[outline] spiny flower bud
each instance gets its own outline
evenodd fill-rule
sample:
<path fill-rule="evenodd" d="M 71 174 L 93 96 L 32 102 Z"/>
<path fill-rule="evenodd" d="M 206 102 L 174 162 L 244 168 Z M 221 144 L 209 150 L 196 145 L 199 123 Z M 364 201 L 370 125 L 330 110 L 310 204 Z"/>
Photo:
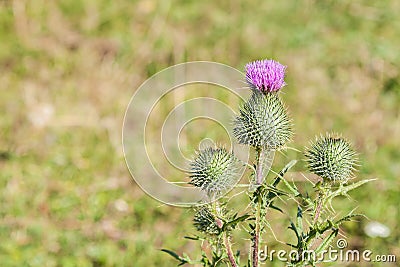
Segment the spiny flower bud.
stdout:
<path fill-rule="evenodd" d="M 217 219 L 211 212 L 208 206 L 201 206 L 197 211 L 195 215 L 193 220 L 193 224 L 198 231 L 204 233 L 206 233 L 212 235 L 218 234 L 220 232 L 220 228 L 217 223 Z"/>
<path fill-rule="evenodd" d="M 285 107 L 279 97 L 276 93 L 270 93 L 264 94 L 259 91 L 254 90 L 250 98 L 240 109 L 240 115 L 235 119 L 233 132 L 239 143 L 242 144 L 250 145 L 257 148 L 264 148 L 270 150 L 276 150 L 284 146 L 292 137 L 291 122 L 289 118 Z"/>
<path fill-rule="evenodd" d="M 305 153 L 308 169 L 315 174 L 321 177 L 326 181 L 339 181 L 344 182 L 348 180 L 353 174 L 357 160 L 356 155 L 349 142 L 343 138 L 328 134 L 316 139 L 316 141 L 311 143 L 311 147 Z"/>
<path fill-rule="evenodd" d="M 202 189 L 211 197 L 217 197 L 231 189 L 235 185 L 238 180 L 238 175 L 240 167 L 240 162 L 233 154 L 228 152 L 223 148 L 212 148 L 210 147 L 200 151 L 197 157 L 190 164 L 191 169 L 190 174 L 191 184 Z"/>

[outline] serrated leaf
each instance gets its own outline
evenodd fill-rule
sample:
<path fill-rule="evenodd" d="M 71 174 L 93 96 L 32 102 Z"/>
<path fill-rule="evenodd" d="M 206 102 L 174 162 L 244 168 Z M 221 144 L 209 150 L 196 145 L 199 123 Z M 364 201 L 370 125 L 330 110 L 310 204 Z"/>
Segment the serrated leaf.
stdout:
<path fill-rule="evenodd" d="M 283 178 L 284 174 L 286 174 L 288 170 L 290 170 L 297 162 L 297 160 L 293 160 L 286 164 L 285 166 L 278 174 L 275 178 L 272 184 L 273 187 L 276 187 Z"/>
<path fill-rule="evenodd" d="M 328 195 L 325 202 L 330 201 L 334 198 L 338 196 L 345 195 L 347 195 L 348 192 L 357 188 L 369 182 L 377 180 L 378 179 L 368 179 L 364 180 L 361 180 L 361 181 L 344 186 L 342 185 L 335 191 Z"/>
<path fill-rule="evenodd" d="M 236 225 L 237 224 L 246 220 L 251 216 L 246 214 L 244 215 L 243 215 L 228 222 L 223 225 L 222 230 L 223 231 L 227 230 L 228 227 L 230 227 L 234 228 Z"/>
<path fill-rule="evenodd" d="M 337 225 L 343 224 L 342 223 L 347 221 L 351 221 L 352 218 L 357 217 L 366 217 L 365 215 L 361 214 L 350 214 L 342 218 L 335 222 L 336 226 Z"/>
<path fill-rule="evenodd" d="M 271 203 L 269 206 L 269 208 L 276 210 L 282 213 L 284 213 L 283 210 L 276 206 Z"/>
<path fill-rule="evenodd" d="M 317 255 L 323 251 L 325 251 L 329 246 L 337 235 L 338 233 L 338 229 L 335 229 L 328 237 L 324 239 L 324 240 L 320 245 L 315 251 Z"/>
<path fill-rule="evenodd" d="M 198 236 L 192 236 L 194 237 L 190 236 L 184 236 L 185 239 L 194 240 L 201 240 L 203 239 Z"/>
<path fill-rule="evenodd" d="M 297 216 L 297 224 L 296 226 L 299 232 L 302 233 L 303 231 L 303 217 L 302 210 L 300 206 L 298 206 L 297 214 L 296 218 Z"/>
<path fill-rule="evenodd" d="M 300 239 L 300 236 L 298 231 L 294 223 L 293 223 L 291 220 L 290 225 L 288 228 L 294 231 L 295 234 L 299 242 Z"/>
<path fill-rule="evenodd" d="M 298 246 L 288 243 L 285 244 L 293 248 L 298 248 Z"/>
<path fill-rule="evenodd" d="M 188 260 L 180 256 L 176 253 L 170 250 L 166 249 L 162 249 L 160 250 L 168 254 L 177 260 L 181 262 L 178 266 L 182 265 L 186 263 L 188 263 L 191 261 L 189 260 Z"/>
<path fill-rule="evenodd" d="M 239 267 L 240 265 L 240 250 L 237 250 L 235 254 L 235 258 L 236 262 L 238 265 Z"/>

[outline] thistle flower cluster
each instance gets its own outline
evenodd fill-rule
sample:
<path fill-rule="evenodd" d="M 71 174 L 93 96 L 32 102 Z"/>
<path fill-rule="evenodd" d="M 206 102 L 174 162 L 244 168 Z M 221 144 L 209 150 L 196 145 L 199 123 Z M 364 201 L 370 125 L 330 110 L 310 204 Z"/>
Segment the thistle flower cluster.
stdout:
<path fill-rule="evenodd" d="M 296 248 L 299 253 L 311 249 L 315 239 L 322 239 L 316 252 L 325 250 L 337 235 L 339 226 L 357 215 L 351 213 L 337 220 L 337 215 L 328 206 L 334 197 L 343 195 L 369 181 L 365 180 L 349 185 L 345 185 L 353 175 L 357 161 L 356 154 L 347 140 L 337 135 L 329 134 L 316 139 L 304 153 L 309 171 L 321 177 L 324 182 L 314 185 L 314 194 L 300 192 L 298 188 L 285 180 L 284 175 L 296 162 L 295 160 L 288 163 L 271 182 L 267 181 L 262 160 L 267 153 L 285 148 L 293 136 L 291 120 L 278 92 L 285 86 L 285 66 L 273 60 L 260 60 L 246 64 L 246 79 L 252 91 L 251 97 L 239 107 L 239 113 L 235 119 L 233 133 L 239 144 L 250 146 L 257 152 L 253 165 L 241 161 L 225 149 L 209 147 L 200 151 L 190 164 L 191 169 L 189 173 L 190 184 L 201 189 L 210 197 L 213 202 L 197 207 L 192 224 L 204 237 L 195 236 L 188 239 L 206 241 L 211 247 L 211 260 L 204 251 L 200 260 L 191 260 L 186 254 L 182 257 L 168 250 L 163 250 L 178 260 L 181 264 L 201 264 L 205 266 L 219 266 L 224 262 L 234 267 L 239 266 L 240 254 L 234 255 L 231 241 L 233 232 L 238 224 L 245 224 L 244 228 L 250 236 L 250 252 L 246 267 L 259 267 L 259 249 L 262 242 L 262 235 L 269 224 L 266 211 L 272 209 L 283 212 L 283 208 L 277 207 L 276 202 L 286 205 L 286 201 L 279 201 L 283 195 L 297 204 L 296 217 L 289 227 L 297 238 L 297 244 L 289 244 L 291 248 Z M 230 202 L 220 197 L 233 188 L 239 180 L 239 170 L 246 165 L 251 166 L 252 176 L 247 191 L 249 202 L 245 211 L 233 212 L 225 208 Z M 300 258 L 290 262 L 291 266 L 316 266 L 316 262 L 311 262 L 307 259 Z M 303 222 L 308 223 L 308 227 L 303 226 Z M 338 187 L 334 187 L 337 182 L 341 183 Z M 285 188 L 277 188 L 283 184 Z"/>

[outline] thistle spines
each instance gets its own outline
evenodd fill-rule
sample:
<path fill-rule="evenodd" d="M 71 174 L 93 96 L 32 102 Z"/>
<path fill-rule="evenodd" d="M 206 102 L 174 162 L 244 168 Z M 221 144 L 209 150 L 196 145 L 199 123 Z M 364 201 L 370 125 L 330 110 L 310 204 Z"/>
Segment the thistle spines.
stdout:
<path fill-rule="evenodd" d="M 313 173 L 321 177 L 327 182 L 345 182 L 352 178 L 357 162 L 357 155 L 348 141 L 342 137 L 336 134 L 326 134 L 325 136 L 321 136 L 311 143 L 310 148 L 307 148 L 305 155 L 308 169 Z"/>
<path fill-rule="evenodd" d="M 253 90 L 250 99 L 244 103 L 240 110 L 239 116 L 235 118 L 233 132 L 239 143 L 259 148 L 270 150 L 277 150 L 285 146 L 288 141 L 290 141 L 293 135 L 292 128 L 292 122 L 288 115 L 287 110 L 277 93 L 264 93 L 259 91 Z"/>
<path fill-rule="evenodd" d="M 200 188 L 206 192 L 209 197 L 215 198 L 228 191 L 235 185 L 238 180 L 238 176 L 240 168 L 240 161 L 230 152 L 223 148 L 215 148 L 210 147 L 199 151 L 198 155 L 190 164 L 190 184 Z"/>
<path fill-rule="evenodd" d="M 221 229 L 217 222 L 217 217 L 211 212 L 210 208 L 206 205 L 199 207 L 194 215 L 193 224 L 198 231 L 207 234 L 212 235 L 216 235 L 220 233 Z"/>

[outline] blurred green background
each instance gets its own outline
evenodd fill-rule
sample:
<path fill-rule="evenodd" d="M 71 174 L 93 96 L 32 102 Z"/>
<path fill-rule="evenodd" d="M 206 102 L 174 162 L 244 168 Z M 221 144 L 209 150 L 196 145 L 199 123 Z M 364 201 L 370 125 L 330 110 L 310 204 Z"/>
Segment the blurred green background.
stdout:
<path fill-rule="evenodd" d="M 301 150 L 318 132 L 338 131 L 352 141 L 360 154 L 361 164 L 357 177 L 380 179 L 353 192 L 354 201 L 343 201 L 343 210 L 350 210 L 355 207 L 373 221 L 380 221 L 392 231 L 388 238 L 369 238 L 362 230 L 368 220 L 348 224 L 344 231 L 352 248 L 371 249 L 376 254 L 395 254 L 400 261 L 400 179 L 400 75 L 399 71 L 400 55 L 400 1 L 392 0 L 370 1 L 207 1 L 184 0 L 179 1 L 67 0 L 50 1 L 38 0 L 0 0 L 0 262 L 0 266 L 174 266 L 177 262 L 157 249 L 166 248 L 199 256 L 199 246 L 181 238 L 193 232 L 190 211 L 162 205 L 144 194 L 132 180 L 125 165 L 121 145 L 121 128 L 125 109 L 135 89 L 152 74 L 174 64 L 194 60 L 206 60 L 224 63 L 242 70 L 245 63 L 254 59 L 273 58 L 288 66 L 287 83 L 283 97 L 294 120 L 296 136 L 291 146 Z M 277 156 L 276 165 L 283 165 L 289 159 Z M 284 220 L 276 231 L 285 231 L 288 221 Z"/>

